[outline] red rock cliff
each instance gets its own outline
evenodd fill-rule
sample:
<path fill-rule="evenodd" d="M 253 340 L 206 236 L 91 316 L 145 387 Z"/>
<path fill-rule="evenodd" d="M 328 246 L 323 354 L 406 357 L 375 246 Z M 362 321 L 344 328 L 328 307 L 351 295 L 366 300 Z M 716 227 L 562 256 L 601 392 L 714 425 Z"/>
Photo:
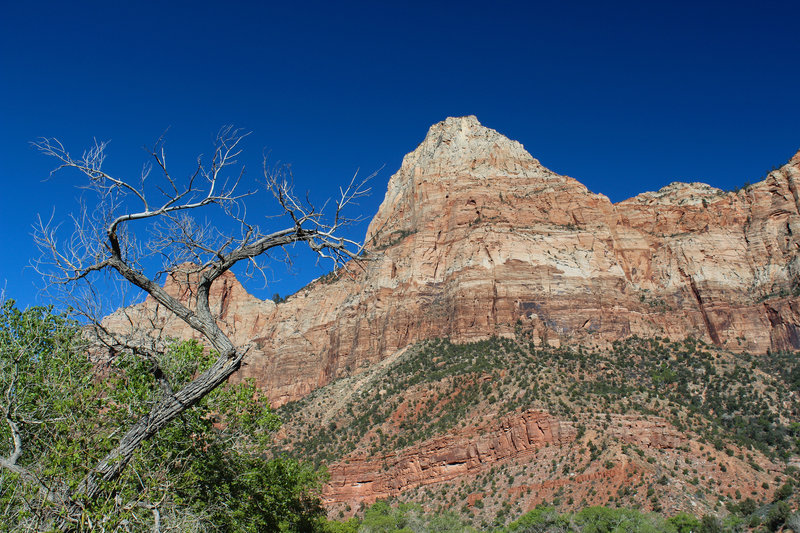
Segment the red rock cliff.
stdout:
<path fill-rule="evenodd" d="M 217 303 L 221 318 L 238 342 L 255 342 L 240 376 L 256 378 L 276 404 L 296 399 L 352 368 L 377 361 L 417 340 L 444 336 L 465 340 L 510 333 L 519 321 L 547 343 L 603 343 L 632 335 L 683 338 L 690 335 L 733 349 L 763 352 L 769 349 L 800 348 L 800 300 L 796 297 L 798 277 L 800 153 L 763 181 L 738 192 L 725 192 L 706 185 L 677 183 L 615 204 L 569 177 L 552 173 L 524 150 L 523 146 L 480 124 L 475 117 L 459 117 L 435 124 L 418 148 L 406 156 L 399 171 L 391 177 L 386 196 L 366 235 L 368 255 L 362 269 L 331 283 L 316 282 L 276 307 L 248 296 L 231 274 L 218 282 Z M 187 329 L 172 319 L 164 327 L 184 336 Z"/>

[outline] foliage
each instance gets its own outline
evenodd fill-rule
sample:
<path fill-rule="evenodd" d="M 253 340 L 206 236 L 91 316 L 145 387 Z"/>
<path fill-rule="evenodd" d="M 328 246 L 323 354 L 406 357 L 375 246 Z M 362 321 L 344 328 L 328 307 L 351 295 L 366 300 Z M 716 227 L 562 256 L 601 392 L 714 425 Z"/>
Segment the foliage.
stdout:
<path fill-rule="evenodd" d="M 482 531 L 497 533 L 728 533 L 748 531 L 741 519 L 731 515 L 723 521 L 712 515 L 706 515 L 699 519 L 690 513 L 682 512 L 670 517 L 655 513 L 646 513 L 636 509 L 595 506 L 584 508 L 576 512 L 559 513 L 557 508 L 541 505 L 524 514 L 504 527 L 494 528 L 486 526 L 476 529 L 458 518 L 454 513 L 445 511 L 427 511 L 417 504 L 402 503 L 392 506 L 387 501 L 379 500 L 364 511 L 362 518 L 355 516 L 346 521 L 329 521 L 323 524 L 321 531 L 328 533 L 465 533 Z M 800 513 L 791 514 L 789 507 L 784 503 L 780 506 L 772 507 L 767 516 L 766 529 L 762 528 L 756 531 L 775 531 L 786 525 L 793 531 L 800 531 Z M 760 522 L 756 522 L 750 529 L 757 528 Z"/>
<path fill-rule="evenodd" d="M 357 517 L 353 517 L 346 521 L 338 521 L 332 520 L 327 522 L 323 527 L 323 533 L 357 533 L 360 526 L 360 522 Z"/>
<path fill-rule="evenodd" d="M 786 525 L 795 533 L 800 533 L 800 512 L 795 512 L 789 516 L 789 517 L 786 521 Z"/>
<path fill-rule="evenodd" d="M 86 358 L 75 358 L 74 351 L 81 345 L 77 327 L 64 316 L 53 314 L 51 307 L 34 307 L 22 312 L 16 308 L 13 300 L 7 300 L 0 306 L 0 389 L 3 399 L 0 406 L 3 423 L 0 427 L 0 456 L 11 457 L 17 451 L 14 441 L 14 425 L 27 436 L 20 455 L 14 462 L 28 462 L 47 451 L 46 444 L 73 431 L 74 413 L 86 408 L 86 402 L 91 402 L 94 389 L 91 378 L 90 364 Z"/>
<path fill-rule="evenodd" d="M 794 487 L 791 481 L 789 481 L 781 486 L 775 493 L 775 500 L 785 500 L 789 498 L 794 492 Z"/>
<path fill-rule="evenodd" d="M 600 507 L 588 507 L 574 513 L 559 513 L 555 507 L 539 506 L 521 516 L 504 527 L 492 530 L 483 527 L 480 531 L 493 531 L 497 533 L 645 533 L 710 533 L 723 530 L 717 518 L 708 516 L 701 520 L 688 513 L 681 513 L 669 518 L 653 513 L 644 513 L 635 509 Z M 420 505 L 403 503 L 392 507 L 388 502 L 379 500 L 365 511 L 362 520 L 354 518 L 345 523 L 329 522 L 327 531 L 334 533 L 417 533 L 435 532 L 448 533 L 477 531 L 450 513 L 425 512 Z"/>
<path fill-rule="evenodd" d="M 788 504 L 784 501 L 779 501 L 771 507 L 767 515 L 765 523 L 771 531 L 776 531 L 781 528 L 790 516 L 791 510 Z"/>
<path fill-rule="evenodd" d="M 124 353 L 100 367 L 92 364 L 80 342 L 80 332 L 75 323 L 47 308 L 34 308 L 21 312 L 9 301 L 3 305 L 0 317 L 0 352 L 2 359 L 0 382 L 15 400 L 4 405 L 4 417 L 16 417 L 24 450 L 15 466 L 34 475 L 24 475 L 11 468 L 0 468 L 0 505 L 4 510 L 0 529 L 49 529 L 63 508 L 58 505 L 58 495 L 75 489 L 85 474 L 85 466 L 98 460 L 118 444 L 119 432 L 147 413 L 160 394 L 161 377 L 152 371 L 156 362 L 174 390 L 179 390 L 216 358 L 195 341 L 175 344 L 155 361 Z M 250 381 L 216 389 L 139 448 L 123 475 L 104 488 L 105 499 L 77 499 L 82 508 L 77 528 L 115 530 L 152 530 L 157 523 L 182 530 L 211 529 L 222 531 L 314 531 L 323 528 L 324 520 L 318 492 L 323 475 L 308 464 L 284 457 L 269 458 L 264 452 L 280 422 Z M 14 447 L 8 423 L 2 429 L 2 454 L 11 457 Z"/>
<path fill-rule="evenodd" d="M 467 533 L 474 530 L 453 513 L 449 512 L 435 513 L 426 513 L 420 505 L 404 503 L 392 508 L 386 501 L 379 500 L 365 511 L 364 517 L 358 529 L 358 533 L 389 533 L 393 532 L 412 533 Z"/>
<path fill-rule="evenodd" d="M 701 527 L 701 521 L 689 513 L 682 512 L 675 515 L 667 520 L 675 529 L 679 533 L 693 533 L 699 531 Z"/>
<path fill-rule="evenodd" d="M 89 446 L 105 447 L 104 436 L 90 419 L 91 415 L 103 409 L 102 389 L 93 382 L 92 365 L 84 353 L 78 326 L 64 315 L 54 314 L 51 307 L 33 307 L 23 311 L 17 309 L 13 300 L 5 300 L 0 308 L 0 379 L 3 423 L 0 427 L 0 506 L 4 511 L 0 522 L 5 528 L 17 524 L 37 524 L 36 518 L 54 505 L 54 498 L 41 497 L 49 493 L 58 494 L 73 486 L 84 473 L 75 457 L 85 453 Z"/>
<path fill-rule="evenodd" d="M 736 186 L 731 189 L 728 189 L 728 192 L 739 193 L 737 192 L 743 191 L 747 192 L 749 190 L 752 185 L 749 181 L 745 181 L 741 186 Z"/>
<path fill-rule="evenodd" d="M 564 530 L 567 526 L 564 517 L 558 513 L 558 511 L 551 507 L 541 506 L 525 514 L 511 523 L 504 529 L 504 533 L 534 533 L 558 530 Z"/>
<path fill-rule="evenodd" d="M 594 506 L 586 508 L 576 513 L 559 514 L 555 508 L 549 507 L 539 507 L 527 513 L 503 529 L 501 533 L 535 533 L 569 531 L 588 533 L 630 532 L 653 533 L 659 532 L 672 533 L 678 532 L 683 533 L 695 532 L 699 529 L 680 529 L 679 525 L 685 528 L 690 523 L 689 518 L 693 519 L 692 525 L 701 523 L 689 515 L 684 515 L 676 518 L 676 524 L 672 519 L 666 520 L 661 516 L 654 514 L 647 514 L 631 509 L 618 509 Z"/>
<path fill-rule="evenodd" d="M 403 229 L 399 230 L 395 230 L 388 234 L 387 241 L 375 247 L 375 251 L 382 251 L 391 247 L 402 241 L 407 237 L 411 235 L 416 234 L 418 230 L 414 229 L 412 230 Z M 372 244 L 375 244 L 379 234 L 376 234 L 372 240 Z"/>
<path fill-rule="evenodd" d="M 647 514 L 631 509 L 612 509 L 604 507 L 591 507 L 578 512 L 574 518 L 578 529 L 586 533 L 609 533 L 613 531 L 632 531 L 645 532 L 672 531 L 672 525 L 662 517 L 652 514 Z"/>

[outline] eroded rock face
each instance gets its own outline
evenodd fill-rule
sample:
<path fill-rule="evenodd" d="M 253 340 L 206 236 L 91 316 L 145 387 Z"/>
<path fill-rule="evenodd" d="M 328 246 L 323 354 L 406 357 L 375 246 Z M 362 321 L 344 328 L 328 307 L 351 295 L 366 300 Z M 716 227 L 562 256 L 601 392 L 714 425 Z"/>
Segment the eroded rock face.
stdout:
<path fill-rule="evenodd" d="M 561 420 L 543 411 L 530 410 L 483 423 L 463 427 L 387 455 L 369 456 L 355 452 L 329 468 L 331 479 L 323 488 L 322 497 L 332 516 L 341 509 L 347 517 L 358 508 L 380 499 L 419 497 L 421 493 L 436 494 L 445 489 L 460 495 L 454 500 L 471 508 L 484 498 L 498 492 L 525 511 L 545 502 L 552 502 L 565 488 L 578 505 L 608 505 L 607 496 L 627 487 L 657 485 L 661 500 L 672 513 L 682 509 L 694 509 L 690 491 L 681 479 L 665 481 L 662 464 L 686 464 L 719 481 L 720 493 L 732 497 L 737 489 L 754 488 L 775 476 L 767 471 L 774 465 L 759 455 L 760 470 L 720 451 L 710 451 L 659 417 L 636 415 L 579 416 L 577 422 Z M 592 440 L 604 449 L 594 459 L 587 450 L 593 447 Z M 633 499 L 649 507 L 644 491 Z M 422 497 L 423 505 L 434 507 L 435 502 Z M 576 430 L 578 424 L 586 431 L 582 438 Z M 489 480 L 485 483 L 480 482 L 481 476 Z"/>
<path fill-rule="evenodd" d="M 543 412 L 529 411 L 520 415 L 506 417 L 499 423 L 464 429 L 441 436 L 412 447 L 378 458 L 349 458 L 347 462 L 340 462 L 330 467 L 331 480 L 324 487 L 323 498 L 327 506 L 343 502 L 354 507 L 362 502 L 371 503 L 378 499 L 393 497 L 410 488 L 443 482 L 485 470 L 496 463 L 515 458 L 525 458 L 544 446 L 565 444 L 575 438 L 574 428 Z"/>
<path fill-rule="evenodd" d="M 469 340 L 509 334 L 518 326 L 533 330 L 537 342 L 602 344 L 632 335 L 680 339 L 691 336 L 736 350 L 761 351 L 800 347 L 800 301 L 793 294 L 798 288 L 800 153 L 763 181 L 738 192 L 726 192 L 701 184 L 675 184 L 615 204 L 569 177 L 552 173 L 525 151 L 522 145 L 480 125 L 475 117 L 450 118 L 433 126 L 419 148 L 406 156 L 400 169 L 390 180 L 387 195 L 367 232 L 367 261 L 336 281 L 314 283 L 278 306 L 252 298 L 230 275 L 217 282 L 212 303 L 237 342 L 254 344 L 238 377 L 254 377 L 276 405 L 299 398 L 350 370 L 377 361 L 418 340 L 435 337 Z M 180 335 L 191 333 L 173 319 L 165 325 Z M 129 312 L 154 311 L 153 301 Z"/>

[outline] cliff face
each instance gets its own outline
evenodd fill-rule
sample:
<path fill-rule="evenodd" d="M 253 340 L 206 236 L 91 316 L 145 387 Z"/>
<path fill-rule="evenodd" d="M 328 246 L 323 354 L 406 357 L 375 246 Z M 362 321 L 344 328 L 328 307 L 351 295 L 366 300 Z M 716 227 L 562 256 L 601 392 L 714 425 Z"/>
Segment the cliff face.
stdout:
<path fill-rule="evenodd" d="M 378 458 L 350 458 L 347 463 L 338 463 L 330 467 L 331 480 L 325 487 L 325 502 L 327 506 L 342 503 L 357 505 L 362 501 L 371 503 L 378 499 L 393 497 L 408 489 L 447 481 L 485 470 L 497 462 L 517 458 L 526 458 L 543 446 L 561 445 L 574 440 L 575 432 L 573 428 L 542 412 L 530 411 L 517 416 L 507 417 L 499 423 L 455 431 L 410 448 Z"/>
<path fill-rule="evenodd" d="M 394 242 L 399 235 L 411 234 L 384 252 L 385 262 L 392 262 L 374 284 L 405 292 L 403 300 L 420 302 L 413 315 L 444 317 L 430 326 L 458 338 L 505 332 L 517 319 L 529 323 L 549 342 L 607 340 L 630 335 L 680 337 L 692 335 L 720 345 L 757 351 L 798 346 L 796 300 L 775 297 L 790 294 L 797 276 L 799 156 L 760 183 L 734 195 L 702 184 L 673 184 L 655 193 L 646 193 L 615 205 L 602 195 L 593 194 L 575 180 L 549 172 L 518 145 L 468 117 L 448 120 L 433 127 L 422 145 L 405 159 L 402 168 L 390 181 L 388 194 L 366 237 L 378 249 Z"/>
<path fill-rule="evenodd" d="M 698 508 L 710 512 L 713 507 L 709 502 L 691 503 L 692 486 L 681 479 L 664 484 L 662 465 L 683 463 L 693 466 L 714 482 L 720 494 L 733 498 L 736 490 L 754 490 L 774 479 L 776 465 L 761 457 L 761 473 L 743 461 L 721 452 L 704 451 L 704 446 L 692 440 L 659 417 L 629 415 L 611 415 L 595 420 L 585 416 L 580 421 L 589 427 L 584 438 L 577 438 L 575 425 L 542 412 L 529 411 L 496 421 L 450 431 L 446 434 L 390 454 L 376 457 L 353 455 L 329 467 L 331 478 L 322 491 L 323 502 L 333 516 L 341 509 L 349 517 L 363 504 L 370 504 L 379 499 L 401 498 L 435 508 L 431 494 L 441 495 L 444 488 L 459 508 L 465 505 L 477 512 L 476 503 L 492 496 L 511 502 L 524 513 L 565 493 L 586 505 L 609 505 L 608 494 L 633 494 L 629 500 L 651 509 L 644 490 L 630 489 L 639 486 L 657 486 L 661 504 L 671 513 L 689 509 L 696 512 Z M 585 453 L 592 440 L 603 443 L 605 451 L 594 458 Z M 569 469 L 551 469 L 557 461 Z M 480 482 L 484 478 L 490 480 L 491 488 Z"/>
<path fill-rule="evenodd" d="M 498 464 L 513 462 L 525 464 L 536 463 L 535 458 L 542 447 L 559 447 L 564 454 L 575 446 L 576 431 L 573 423 L 559 420 L 545 412 L 530 410 L 523 413 L 473 427 L 461 428 L 398 452 L 378 457 L 349 457 L 346 462 L 338 462 L 330 467 L 331 481 L 325 486 L 324 499 L 328 508 L 337 504 L 348 504 L 355 507 L 362 502 L 371 503 L 378 499 L 395 497 L 407 490 L 477 475 Z M 689 440 L 662 419 L 622 415 L 615 415 L 603 427 L 603 433 L 620 442 L 660 450 L 673 449 L 686 444 Z M 569 480 L 578 483 L 596 478 L 590 475 Z M 517 491 L 527 488 L 516 486 Z"/>
<path fill-rule="evenodd" d="M 419 148 L 406 156 L 400 169 L 390 180 L 387 195 L 367 232 L 367 261 L 336 281 L 319 280 L 277 306 L 249 297 L 232 276 L 222 278 L 215 300 L 222 320 L 238 342 L 255 342 L 239 376 L 255 378 L 277 405 L 296 399 L 352 369 L 378 361 L 415 341 L 438 336 L 466 341 L 511 333 L 518 323 L 535 332 L 536 342 L 601 344 L 633 335 L 681 339 L 690 335 L 733 350 L 761 351 L 800 347 L 800 302 L 797 298 L 800 236 L 800 154 L 762 181 L 734 194 L 700 184 L 676 184 L 615 204 L 571 178 L 552 173 L 523 149 L 522 145 L 480 125 L 475 117 L 450 118 L 433 126 Z M 160 318 L 166 329 L 184 335 L 190 333 L 175 320 Z M 156 310 L 152 301 L 127 312 L 134 315 Z M 176 278 L 172 291 L 182 291 Z M 122 320 L 120 312 L 109 320 Z"/>

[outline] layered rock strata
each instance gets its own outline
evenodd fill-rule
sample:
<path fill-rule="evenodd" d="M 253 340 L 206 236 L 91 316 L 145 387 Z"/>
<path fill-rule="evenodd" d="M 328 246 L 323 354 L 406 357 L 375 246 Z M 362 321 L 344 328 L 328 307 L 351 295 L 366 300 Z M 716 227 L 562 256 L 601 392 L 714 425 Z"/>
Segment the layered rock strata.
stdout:
<path fill-rule="evenodd" d="M 327 506 L 339 503 L 358 504 L 397 496 L 402 491 L 419 486 L 444 482 L 486 469 L 499 462 L 514 458 L 524 458 L 544 446 L 565 444 L 575 438 L 575 430 L 570 424 L 562 422 L 542 412 L 529 411 L 517 416 L 506 417 L 498 424 L 476 428 L 472 427 L 438 437 L 416 446 L 378 458 L 348 458 L 348 462 L 340 462 L 330 467 L 331 478 L 324 488 L 323 499 Z"/>
<path fill-rule="evenodd" d="M 520 326 L 534 331 L 537 342 L 602 344 L 633 335 L 682 339 L 690 335 L 733 350 L 759 351 L 800 348 L 800 317 L 798 248 L 800 244 L 800 153 L 762 181 L 737 192 L 725 192 L 706 185 L 677 183 L 615 204 L 571 178 L 547 170 L 520 145 L 469 117 L 451 118 L 432 126 L 421 145 L 404 158 L 401 168 L 390 180 L 386 197 L 366 234 L 367 258 L 346 276 L 314 282 L 279 305 L 259 301 L 246 293 L 231 275 L 217 281 L 214 305 L 237 343 L 254 343 L 238 376 L 255 378 L 276 405 L 294 400 L 346 373 L 379 360 L 418 340 L 445 336 L 461 341 L 508 334 Z M 164 317 L 152 301 L 126 311 L 130 317 L 153 315 L 161 326 L 182 336 L 192 333 L 174 319 Z M 175 277 L 172 291 L 184 291 Z M 129 321 L 119 313 L 110 320 Z"/>
<path fill-rule="evenodd" d="M 459 429 L 402 450 L 379 457 L 352 456 L 329 467 L 331 479 L 324 487 L 323 498 L 327 508 L 342 503 L 354 507 L 380 499 L 392 498 L 410 489 L 470 477 L 512 460 L 524 464 L 530 463 L 540 449 L 548 446 L 569 447 L 577 436 L 574 423 L 561 420 L 541 411 L 531 410 L 519 414 L 505 417 L 499 421 Z M 655 449 L 673 449 L 684 445 L 688 442 L 687 438 L 661 418 L 630 415 L 610 415 L 602 420 L 603 434 L 620 442 Z M 603 470 L 575 476 L 563 481 L 552 480 L 546 483 L 550 489 L 567 483 L 581 483 L 611 475 Z M 590 427 L 600 427 L 594 420 L 583 420 Z M 521 486 L 513 489 L 519 491 L 529 488 Z"/>

